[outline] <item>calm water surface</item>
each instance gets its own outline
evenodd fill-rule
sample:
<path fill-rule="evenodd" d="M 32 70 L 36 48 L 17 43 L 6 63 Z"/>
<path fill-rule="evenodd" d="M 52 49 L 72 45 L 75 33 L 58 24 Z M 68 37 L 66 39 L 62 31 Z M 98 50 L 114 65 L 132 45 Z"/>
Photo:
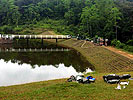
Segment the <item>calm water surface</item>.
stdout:
<path fill-rule="evenodd" d="M 80 74 L 84 72 L 92 72 L 93 69 L 94 71 L 94 67 L 87 61 L 77 52 L 73 50 L 64 47 L 60 47 L 54 44 L 47 43 L 45 42 L 42 46 L 39 42 L 33 43 L 35 44 L 30 43 L 29 45 L 24 44 L 26 43 L 21 43 L 21 40 L 19 44 L 16 43 L 12 45 L 1 45 L 0 51 L 0 86 L 7 86 L 11 85 L 22 84 L 32 82 L 42 81 L 55 79 L 66 78 L 72 76 L 70 75 L 75 75 Z M 35 49 L 36 48 L 37 48 L 36 51 L 31 51 Z M 26 51 L 27 50 L 32 50 L 30 51 Z M 22 51 L 24 50 L 25 48 L 25 51 Z M 13 48 L 13 52 L 12 50 Z"/>

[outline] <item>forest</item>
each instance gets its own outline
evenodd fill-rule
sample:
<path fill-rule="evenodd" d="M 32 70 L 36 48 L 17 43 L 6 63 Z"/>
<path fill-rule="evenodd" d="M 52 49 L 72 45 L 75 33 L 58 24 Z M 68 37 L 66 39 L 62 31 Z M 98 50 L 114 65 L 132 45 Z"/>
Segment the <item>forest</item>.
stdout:
<path fill-rule="evenodd" d="M 99 36 L 97 37 L 107 38 L 110 40 L 115 40 L 113 41 L 119 40 L 118 44 L 123 43 L 127 45 L 133 45 L 133 0 L 0 0 L 0 33 L 3 34 L 15 34 L 20 31 L 28 27 L 41 27 L 45 24 L 45 28 L 50 28 L 61 34 L 68 34 L 75 35 L 76 37 L 77 34 L 84 35 L 91 38 Z"/>

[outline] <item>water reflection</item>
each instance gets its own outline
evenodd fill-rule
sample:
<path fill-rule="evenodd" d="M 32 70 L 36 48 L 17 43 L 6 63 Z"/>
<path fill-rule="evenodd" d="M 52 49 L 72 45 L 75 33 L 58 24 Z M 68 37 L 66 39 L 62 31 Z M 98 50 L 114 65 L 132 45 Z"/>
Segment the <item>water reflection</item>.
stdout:
<path fill-rule="evenodd" d="M 16 63 L 15 64 L 10 62 L 10 61 L 7 63 L 3 61 L 5 60 L 0 60 L 0 65 L 1 63 L 0 70 L 0 77 L 1 81 L 0 82 L 0 86 L 5 86 L 19 84 L 31 82 L 40 81 L 55 79 L 70 77 L 71 75 L 75 75 L 78 74 L 75 69 L 71 66 L 69 67 L 65 67 L 64 64 L 59 64 L 57 68 L 51 65 L 42 66 L 38 67 L 39 66 L 35 65 L 36 67 L 33 69 L 32 70 L 29 64 L 25 64 L 19 65 Z"/>
<path fill-rule="evenodd" d="M 48 80 L 55 79 L 70 77 L 71 75 L 75 75 L 85 71 L 91 72 L 94 68 L 91 64 L 82 57 L 79 53 L 74 51 L 75 50 L 70 50 L 68 51 L 57 51 L 59 52 L 55 51 L 51 52 L 50 51 L 40 52 L 0 52 L 0 77 L 1 81 L 0 82 L 0 86 L 4 86 L 11 85 L 26 83 L 31 82 Z M 47 48 L 51 48 L 56 49 L 54 48 L 62 49 L 60 48 L 66 49 L 68 49 L 64 47 L 60 47 L 56 45 L 47 43 L 43 47 L 43 49 Z M 3 50 L 3 48 L 9 48 L 7 49 L 14 48 L 16 49 L 21 48 L 26 48 L 23 44 L 21 47 L 20 43 L 19 45 L 7 46 L 0 46 Z M 39 49 L 40 44 L 36 46 L 30 45 L 30 48 L 35 48 L 35 47 Z"/>

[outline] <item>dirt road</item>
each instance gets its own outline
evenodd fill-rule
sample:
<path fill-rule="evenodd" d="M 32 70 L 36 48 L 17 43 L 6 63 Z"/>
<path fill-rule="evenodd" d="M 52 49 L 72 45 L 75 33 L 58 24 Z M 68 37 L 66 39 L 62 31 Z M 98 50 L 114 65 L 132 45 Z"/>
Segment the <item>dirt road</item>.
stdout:
<path fill-rule="evenodd" d="M 105 47 L 104 45 L 104 49 L 105 48 L 119 54 L 128 58 L 132 60 L 133 60 L 133 55 L 128 53 L 116 48 L 109 46 Z"/>

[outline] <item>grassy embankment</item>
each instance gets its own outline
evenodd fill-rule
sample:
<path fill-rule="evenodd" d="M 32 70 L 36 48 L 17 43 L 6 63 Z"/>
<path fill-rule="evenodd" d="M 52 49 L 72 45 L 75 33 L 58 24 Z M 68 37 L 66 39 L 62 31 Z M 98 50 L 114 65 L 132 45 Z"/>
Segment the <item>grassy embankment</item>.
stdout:
<path fill-rule="evenodd" d="M 102 76 L 111 73 L 115 73 L 120 75 L 126 73 L 131 74 L 133 77 L 133 61 L 129 59 L 117 54 L 110 51 L 104 48 L 96 46 L 88 42 L 83 46 L 81 45 L 85 42 L 84 41 L 80 41 L 73 39 L 69 39 L 71 40 L 60 40 L 57 44 L 68 46 L 75 49 L 81 53 L 88 60 L 92 63 L 95 67 L 96 72 L 91 74 L 92 75 L 96 78 L 96 82 L 92 84 L 86 85 L 88 84 L 68 83 L 67 84 L 66 79 L 56 80 L 51 81 L 39 82 L 22 85 L 6 87 L 0 87 L 0 100 L 20 100 L 47 100 L 132 100 L 133 96 L 133 80 L 132 82 L 131 80 L 129 85 L 126 89 L 122 90 L 115 90 L 116 84 L 112 85 L 108 84 L 103 81 Z M 51 41 L 55 43 L 55 40 Z"/>
<path fill-rule="evenodd" d="M 106 74 L 100 73 L 96 73 L 98 74 L 93 74 L 94 77 L 96 77 L 96 82 L 91 84 L 86 84 L 70 83 L 66 82 L 66 79 L 41 82 L 32 83 L 23 85 L 6 87 L 0 87 L 0 100 L 132 100 L 133 96 L 133 80 L 132 82 L 131 80 L 129 85 L 126 89 L 120 90 L 115 90 L 116 84 L 111 85 L 106 83 L 102 80 L 102 76 Z M 133 74 L 133 73 L 129 72 L 132 76 Z M 121 72 L 120 74 L 122 74 Z"/>

